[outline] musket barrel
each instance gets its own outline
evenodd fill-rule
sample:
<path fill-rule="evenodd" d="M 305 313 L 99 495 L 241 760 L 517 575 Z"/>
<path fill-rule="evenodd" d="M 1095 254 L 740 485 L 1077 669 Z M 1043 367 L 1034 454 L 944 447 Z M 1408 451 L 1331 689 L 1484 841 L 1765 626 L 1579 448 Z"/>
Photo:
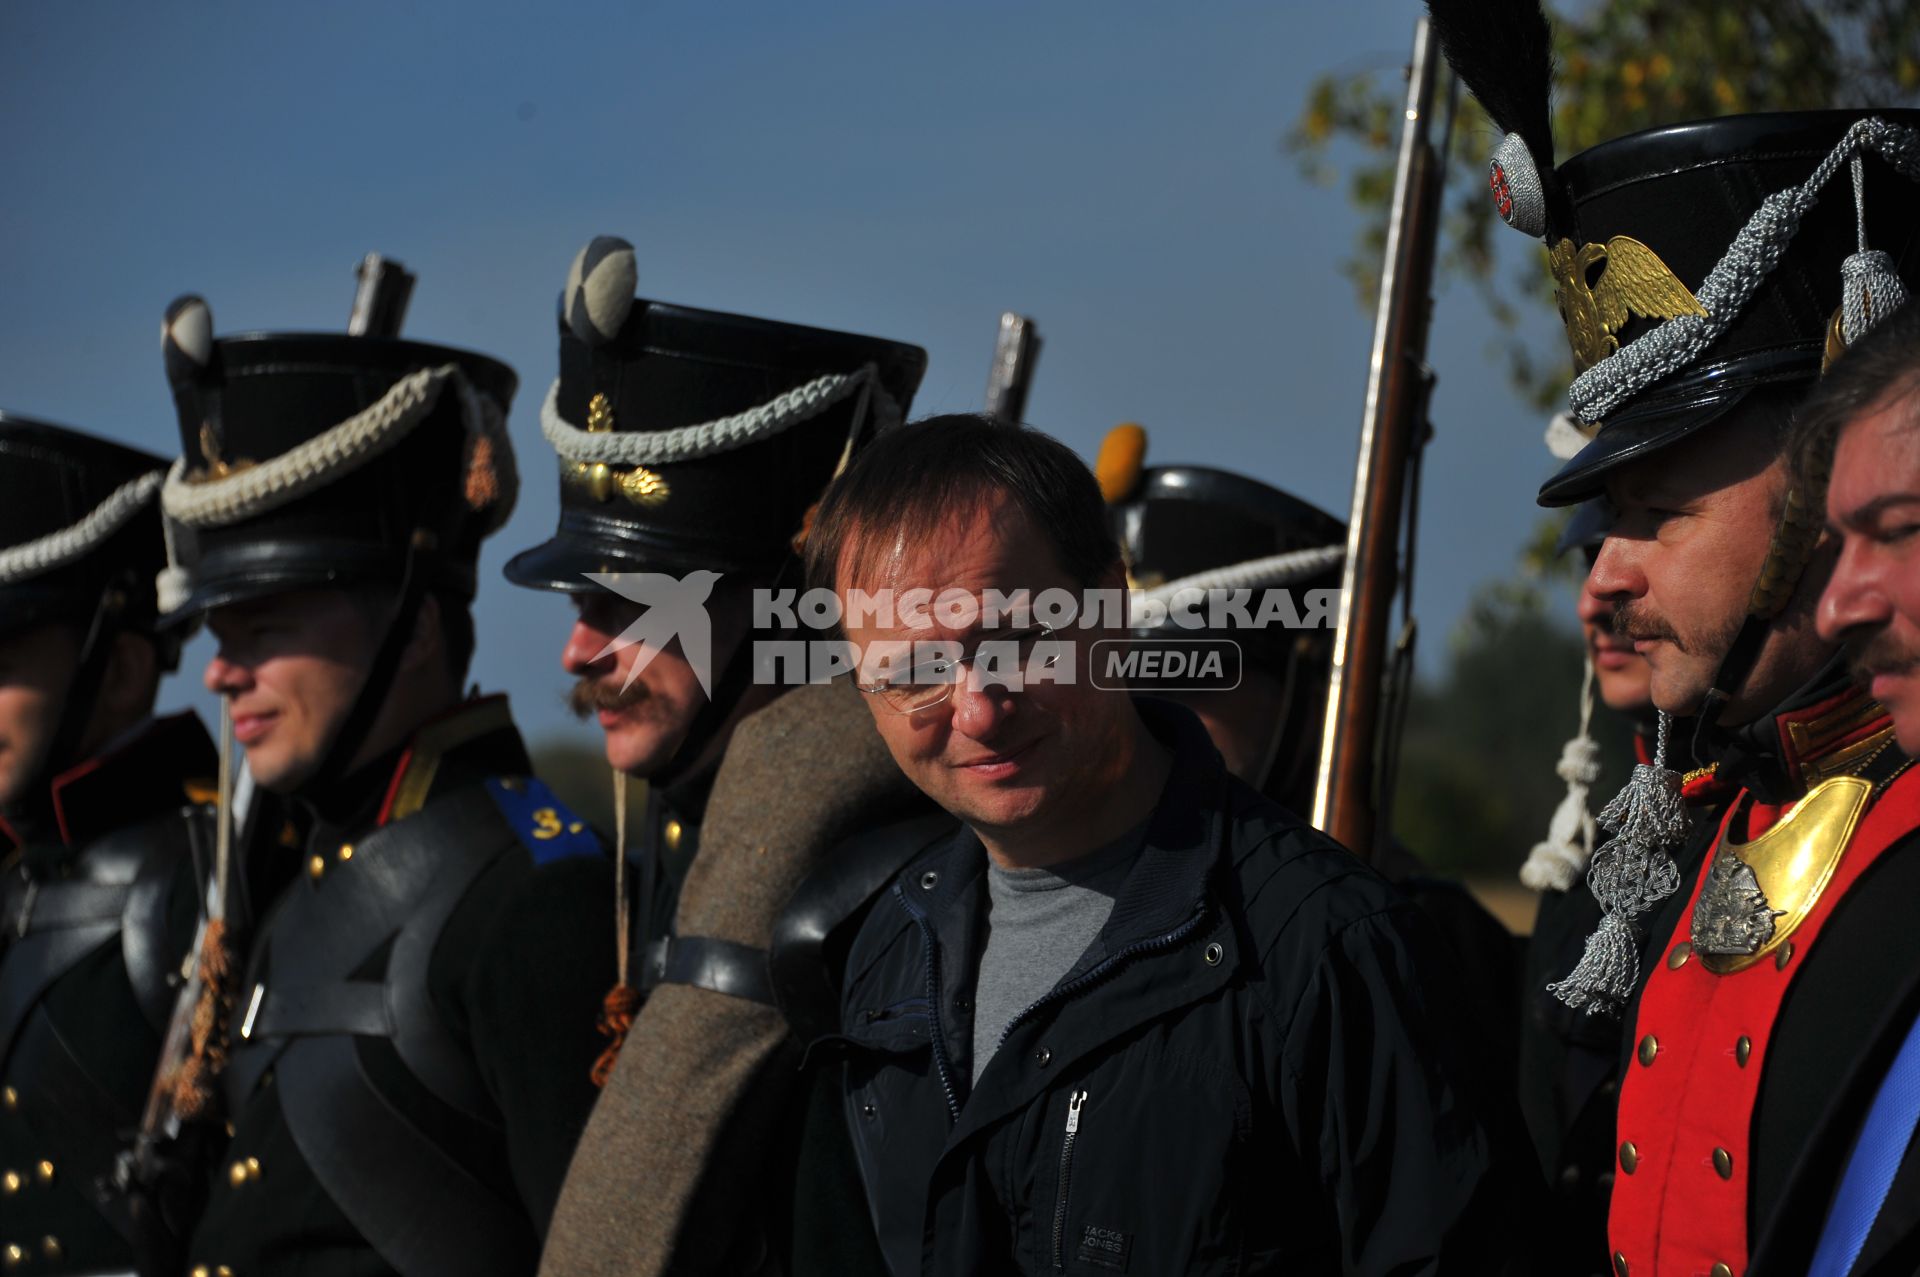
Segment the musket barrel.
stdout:
<path fill-rule="evenodd" d="M 1032 318 L 1009 311 L 1002 314 L 986 395 L 986 414 L 1002 420 L 1016 422 L 1024 420 L 1027 399 L 1042 342 Z"/>
<path fill-rule="evenodd" d="M 1424 357 L 1444 160 L 1430 133 L 1443 60 L 1426 18 L 1418 20 L 1372 345 L 1329 690 L 1316 780 L 1312 822 L 1362 857 L 1370 857 L 1376 835 L 1376 750 L 1393 599 L 1399 574 L 1398 552 L 1409 459 L 1424 425 Z"/>
<path fill-rule="evenodd" d="M 394 337 L 399 335 L 416 277 L 400 263 L 376 253 L 368 253 L 356 269 L 358 284 L 347 330 L 353 336 Z"/>

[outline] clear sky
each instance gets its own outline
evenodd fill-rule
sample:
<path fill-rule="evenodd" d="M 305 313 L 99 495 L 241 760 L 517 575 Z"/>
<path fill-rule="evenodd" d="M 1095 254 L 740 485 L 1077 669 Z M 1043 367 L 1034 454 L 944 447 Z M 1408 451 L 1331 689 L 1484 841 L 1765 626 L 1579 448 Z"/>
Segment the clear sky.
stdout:
<path fill-rule="evenodd" d="M 1315 74 L 1403 62 L 1419 6 L 1404 0 L 1139 3 L 1132 0 L 949 3 L 260 3 L 7 0 L 0 26 L 0 403 L 174 455 L 180 449 L 157 344 L 168 300 L 195 291 L 210 301 L 218 331 L 343 328 L 360 255 L 377 249 L 419 273 L 406 335 L 486 351 L 516 366 L 523 381 L 511 422 L 526 482 L 517 512 L 483 557 L 475 679 L 510 694 L 532 736 L 566 730 L 558 656 L 572 612 L 564 600 L 507 586 L 499 565 L 553 529 L 556 483 L 536 418 L 555 365 L 554 303 L 573 253 L 596 233 L 636 244 L 642 296 L 914 341 L 931 353 L 918 413 L 979 407 L 999 312 L 1030 313 L 1046 338 L 1028 417 L 1091 458 L 1108 427 L 1131 418 L 1151 430 L 1150 459 L 1238 467 L 1344 515 L 1349 498 L 1371 322 L 1336 269 L 1358 227 L 1343 194 L 1301 180 L 1279 144 Z M 1537 415 L 1514 400 L 1485 351 L 1494 331 L 1468 288 L 1442 292 L 1430 356 L 1441 373 L 1422 504 L 1420 606 L 1429 669 L 1475 583 L 1505 575 L 1536 516 L 1531 493 L 1549 467 Z M 211 708 L 196 684 L 209 644 L 199 639 L 163 701 Z"/>

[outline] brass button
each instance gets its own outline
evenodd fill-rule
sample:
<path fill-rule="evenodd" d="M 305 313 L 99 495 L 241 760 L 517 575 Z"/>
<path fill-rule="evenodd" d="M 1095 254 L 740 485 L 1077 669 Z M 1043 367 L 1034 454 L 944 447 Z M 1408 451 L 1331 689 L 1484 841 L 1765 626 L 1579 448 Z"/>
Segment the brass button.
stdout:
<path fill-rule="evenodd" d="M 677 819 L 669 819 L 665 824 L 663 834 L 666 848 L 670 851 L 677 851 L 683 835 L 683 826 Z"/>
<path fill-rule="evenodd" d="M 1649 1033 L 1640 1042 L 1637 1053 L 1637 1057 L 1641 1065 L 1650 1067 L 1655 1060 L 1659 1049 L 1656 1037 Z"/>
<path fill-rule="evenodd" d="M 11 1244 L 6 1247 L 4 1254 L 4 1264 L 6 1268 L 11 1269 L 17 1268 L 25 1262 L 26 1254 L 23 1248 L 16 1244 Z"/>
<path fill-rule="evenodd" d="M 18 1091 L 13 1086 L 6 1086 L 0 1093 L 0 1104 L 9 1111 L 17 1109 L 19 1101 Z"/>
<path fill-rule="evenodd" d="M 1619 1151 L 1619 1158 L 1622 1169 L 1628 1174 L 1634 1173 L 1639 1163 L 1640 1157 L 1636 1146 L 1629 1140 L 1621 1145 Z"/>
<path fill-rule="evenodd" d="M 310 859 L 307 867 L 310 878 L 317 880 L 322 877 L 327 867 L 326 860 L 320 854 L 314 854 Z"/>
<path fill-rule="evenodd" d="M 45 1184 L 53 1181 L 55 1170 L 54 1164 L 49 1160 L 41 1160 L 35 1169 L 37 1176 L 41 1183 Z"/>
<path fill-rule="evenodd" d="M 1750 1037 L 1743 1035 L 1736 1041 L 1735 1055 L 1738 1066 L 1745 1067 L 1749 1061 L 1752 1045 Z"/>
<path fill-rule="evenodd" d="M 226 1265 L 218 1265 L 214 1271 L 214 1277 L 234 1277 L 234 1270 L 230 1267 Z"/>
<path fill-rule="evenodd" d="M 338 852 L 338 858 L 341 862 L 345 862 L 349 861 L 353 858 L 355 851 L 354 845 L 350 843 L 346 843 L 341 845 Z"/>
<path fill-rule="evenodd" d="M 243 1187 L 247 1181 L 248 1175 L 244 1163 L 237 1161 L 230 1165 L 228 1174 L 230 1185 L 235 1188 Z"/>
<path fill-rule="evenodd" d="M 63 1252 L 61 1245 L 56 1237 L 49 1235 L 42 1238 L 41 1249 L 43 1255 L 47 1260 L 56 1262 L 62 1258 Z"/>
<path fill-rule="evenodd" d="M 212 1271 L 208 1265 L 197 1265 L 191 1271 L 191 1277 L 212 1277 Z"/>
<path fill-rule="evenodd" d="M 1729 1265 L 1723 1262 L 1715 1264 L 1710 1271 L 1710 1277 L 1734 1277 L 1733 1271 Z"/>
<path fill-rule="evenodd" d="M 1617 1277 L 1630 1277 L 1628 1261 L 1622 1252 L 1616 1252 L 1613 1256 L 1613 1266 Z M 196 1277 L 202 1276 L 196 1273 Z"/>
<path fill-rule="evenodd" d="M 20 1172 L 8 1170 L 0 1175 L 0 1192 L 10 1196 L 19 1192 L 25 1182 Z"/>
<path fill-rule="evenodd" d="M 1680 942 L 1670 953 L 1667 960 L 1667 964 L 1670 969 L 1677 969 L 1684 965 L 1692 955 L 1693 947 L 1690 942 Z"/>
<path fill-rule="evenodd" d="M 568 833 L 577 835 L 583 832 L 586 827 L 583 821 L 573 821 L 568 826 Z"/>
<path fill-rule="evenodd" d="M 1794 953 L 1794 947 L 1791 942 L 1787 942 L 1778 951 L 1776 959 L 1776 969 L 1784 970 Z"/>
<path fill-rule="evenodd" d="M 248 1157 L 245 1162 L 246 1169 L 250 1179 L 256 1181 L 261 1178 L 262 1168 L 259 1159 L 255 1157 Z"/>
<path fill-rule="evenodd" d="M 1715 1148 L 1713 1155 L 1713 1163 L 1716 1171 L 1723 1180 L 1730 1180 L 1733 1173 L 1733 1164 L 1731 1155 L 1725 1148 Z"/>

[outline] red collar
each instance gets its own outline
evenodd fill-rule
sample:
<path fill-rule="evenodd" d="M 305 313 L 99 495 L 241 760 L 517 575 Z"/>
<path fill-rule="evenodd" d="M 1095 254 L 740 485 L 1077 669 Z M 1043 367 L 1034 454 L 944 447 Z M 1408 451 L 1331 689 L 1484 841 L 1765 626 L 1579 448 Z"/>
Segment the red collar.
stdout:
<path fill-rule="evenodd" d="M 381 826 L 414 814 L 426 801 L 442 758 L 457 747 L 494 732 L 513 727 L 507 696 L 495 694 L 465 701 L 422 725 L 413 735 L 396 764 L 375 823 Z"/>
<path fill-rule="evenodd" d="M 185 712 L 151 720 L 112 744 L 110 749 L 56 775 L 48 785 L 48 799 L 61 843 L 69 847 L 85 844 L 104 833 L 182 803 L 211 801 L 218 759 L 210 739 L 194 712 Z M 0 834 L 17 845 L 20 841 L 14 830 L 0 821 Z"/>

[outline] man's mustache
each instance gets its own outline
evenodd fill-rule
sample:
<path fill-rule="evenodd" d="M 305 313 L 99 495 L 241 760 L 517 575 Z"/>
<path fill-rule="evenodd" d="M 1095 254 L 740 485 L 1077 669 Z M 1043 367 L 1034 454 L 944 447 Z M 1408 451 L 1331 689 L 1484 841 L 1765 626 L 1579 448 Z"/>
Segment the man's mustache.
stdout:
<path fill-rule="evenodd" d="M 1673 643 L 1680 652 L 1690 654 L 1690 648 L 1671 627 L 1653 615 L 1643 601 L 1628 601 L 1617 605 L 1611 620 L 1611 630 L 1615 635 L 1635 641 L 1667 641 Z"/>
<path fill-rule="evenodd" d="M 1853 647 L 1849 664 L 1852 675 L 1857 682 L 1863 685 L 1868 685 L 1877 674 L 1908 674 L 1920 660 L 1920 654 L 1899 641 L 1889 632 L 1883 630 L 1864 643 Z"/>
<path fill-rule="evenodd" d="M 578 680 L 567 695 L 568 708 L 575 717 L 583 720 L 601 712 L 618 712 L 642 703 L 649 697 L 645 683 L 636 681 L 624 690 L 600 679 L 588 677 Z"/>

